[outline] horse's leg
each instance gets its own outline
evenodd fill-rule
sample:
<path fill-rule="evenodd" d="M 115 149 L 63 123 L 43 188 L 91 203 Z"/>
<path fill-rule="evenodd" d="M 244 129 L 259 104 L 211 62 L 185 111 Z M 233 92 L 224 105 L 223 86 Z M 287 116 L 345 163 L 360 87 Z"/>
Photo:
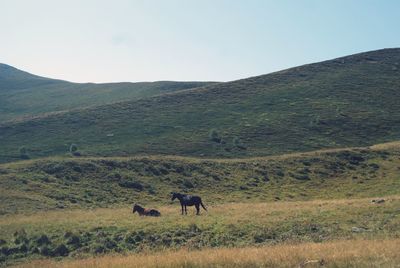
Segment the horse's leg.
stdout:
<path fill-rule="evenodd" d="M 187 215 L 187 206 L 185 204 L 185 215 Z"/>
<path fill-rule="evenodd" d="M 181 212 L 182 216 L 184 213 L 184 206 L 185 205 L 181 204 L 181 210 L 182 214 Z"/>
<path fill-rule="evenodd" d="M 199 215 L 200 208 L 199 204 L 195 204 L 196 211 L 196 215 Z"/>

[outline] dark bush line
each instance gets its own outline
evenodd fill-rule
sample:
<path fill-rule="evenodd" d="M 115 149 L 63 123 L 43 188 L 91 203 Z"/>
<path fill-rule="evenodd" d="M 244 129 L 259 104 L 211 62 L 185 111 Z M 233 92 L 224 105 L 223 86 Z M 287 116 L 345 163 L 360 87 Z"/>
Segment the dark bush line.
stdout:
<path fill-rule="evenodd" d="M 212 227 L 202 229 L 195 224 L 182 228 L 171 229 L 157 232 L 145 231 L 132 231 L 116 228 L 96 228 L 86 231 L 65 232 L 64 234 L 49 235 L 45 234 L 31 236 L 23 232 L 14 236 L 14 241 L 3 240 L 0 249 L 0 262 L 11 262 L 32 256 L 57 257 L 100 254 L 114 252 L 140 252 L 145 249 L 158 250 L 166 247 L 173 248 L 187 247 L 195 249 L 207 247 L 233 246 L 239 243 L 243 245 L 268 244 L 289 241 L 312 241 L 319 242 L 329 238 L 332 232 L 338 232 L 329 227 L 314 224 L 298 223 L 291 223 L 287 225 L 270 228 L 259 226 L 248 228 L 244 228 L 232 225 L 225 226 L 221 229 Z"/>

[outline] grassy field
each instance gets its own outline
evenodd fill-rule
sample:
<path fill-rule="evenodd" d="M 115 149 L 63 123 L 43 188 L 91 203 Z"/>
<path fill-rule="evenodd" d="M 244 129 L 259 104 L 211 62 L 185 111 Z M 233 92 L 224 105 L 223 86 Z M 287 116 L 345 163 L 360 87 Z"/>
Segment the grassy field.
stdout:
<path fill-rule="evenodd" d="M 0 165 L 1 200 L 0 233 L 0 258 L 4 266 L 43 258 L 78 258 L 104 254 L 137 253 L 184 249 L 191 250 L 227 247 L 246 247 L 315 242 L 322 243 L 340 240 L 391 240 L 400 238 L 400 187 L 399 173 L 400 147 L 398 142 L 365 148 L 341 149 L 246 159 L 221 159 L 217 160 L 182 157 L 86 158 L 67 158 L 31 160 Z M 202 216 L 195 216 L 193 208 L 187 216 L 180 216 L 180 204 L 170 202 L 170 191 L 179 191 L 201 194 L 209 212 L 202 211 Z M 161 210 L 161 218 L 143 218 L 132 214 L 131 207 L 134 202 Z M 371 255 L 371 259 L 360 258 L 360 265 L 370 259 L 371 263 L 382 260 Z M 382 198 L 384 202 L 379 204 L 371 200 Z"/>
<path fill-rule="evenodd" d="M 0 214 L 18 213 L 42 210 L 72 208 L 116 207 L 140 201 L 143 205 L 154 204 L 167 204 L 170 191 L 195 192 L 204 196 L 213 204 L 242 201 L 251 202 L 308 200 L 326 198 L 366 197 L 370 196 L 399 194 L 400 185 L 399 176 L 400 146 L 398 142 L 369 148 L 359 148 L 321 151 L 299 154 L 292 154 L 275 157 L 267 157 L 244 159 L 217 160 L 182 157 L 167 157 L 159 156 L 116 158 L 49 158 L 38 160 L 32 160 L 0 165 Z"/>
<path fill-rule="evenodd" d="M 138 254 L 126 256 L 109 256 L 92 258 L 80 260 L 58 262 L 54 261 L 36 261 L 18 266 L 21 268 L 33 268 L 38 267 L 42 268 L 51 267 L 67 268 L 72 267 L 144 267 L 221 267 L 322 267 L 397 267 L 400 262 L 400 255 L 398 254 L 400 247 L 400 239 L 393 239 L 389 240 L 354 240 L 338 241 L 322 243 L 314 243 L 290 244 L 271 246 L 244 248 L 212 249 L 208 249 L 199 251 L 182 250 L 170 252 L 168 251 L 154 254 Z"/>
<path fill-rule="evenodd" d="M 399 215 L 400 196 L 387 196 L 382 204 L 371 203 L 371 198 L 264 203 L 237 203 L 209 206 L 209 213 L 203 212 L 201 216 L 195 216 L 193 211 L 187 216 L 181 216 L 179 206 L 157 206 L 163 215 L 159 218 L 144 218 L 132 214 L 130 207 L 115 209 L 76 210 L 41 212 L 30 215 L 9 215 L 0 218 L 0 236 L 6 241 L 2 247 L 3 259 L 6 264 L 46 257 L 58 258 L 62 257 L 75 258 L 107 253 L 142 252 L 152 253 L 169 249 L 179 249 L 194 250 L 206 248 L 241 247 L 312 242 L 320 243 L 342 239 L 400 239 L 400 219 Z M 11 253 L 6 258 L 4 253 Z M 400 246 L 397 241 L 394 246 Z"/>
<path fill-rule="evenodd" d="M 165 93 L 213 84 L 212 82 L 178 82 L 170 81 L 148 82 L 130 83 L 126 82 L 122 83 L 105 83 L 101 84 L 89 83 L 73 83 L 66 81 L 52 79 L 36 76 L 22 71 L 7 65 L 0 63 L 0 122 L 13 120 L 23 117 L 31 118 L 41 114 L 68 110 L 111 103 L 148 97 Z"/>

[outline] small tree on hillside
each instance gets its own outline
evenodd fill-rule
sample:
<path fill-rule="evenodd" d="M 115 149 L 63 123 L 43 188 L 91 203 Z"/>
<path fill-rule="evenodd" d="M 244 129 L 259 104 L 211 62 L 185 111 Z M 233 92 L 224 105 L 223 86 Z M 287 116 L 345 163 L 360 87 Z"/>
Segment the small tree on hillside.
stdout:
<path fill-rule="evenodd" d="M 69 148 L 69 151 L 72 155 L 76 156 L 80 156 L 80 153 L 78 151 L 78 146 L 75 144 L 71 144 Z"/>
<path fill-rule="evenodd" d="M 19 150 L 20 158 L 23 159 L 28 159 L 30 158 L 27 152 L 27 149 L 25 147 L 21 147 Z"/>
<path fill-rule="evenodd" d="M 209 136 L 210 140 L 218 143 L 221 143 L 222 138 L 220 136 L 216 129 L 213 129 L 209 132 Z"/>

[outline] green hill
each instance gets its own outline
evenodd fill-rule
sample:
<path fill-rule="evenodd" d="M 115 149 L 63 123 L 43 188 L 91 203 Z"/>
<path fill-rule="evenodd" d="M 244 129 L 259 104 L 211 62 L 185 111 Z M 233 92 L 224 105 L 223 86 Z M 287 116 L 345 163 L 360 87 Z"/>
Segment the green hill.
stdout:
<path fill-rule="evenodd" d="M 363 146 L 400 139 L 400 49 L 384 49 L 302 66 L 266 75 L 225 83 L 210 85 L 202 88 L 171 93 L 158 96 L 62 113 L 11 123 L 5 123 L 0 126 L 0 162 L 11 161 L 19 158 L 19 147 L 25 146 L 30 157 L 65 155 L 71 143 L 77 144 L 81 155 L 92 156 L 120 156 L 138 154 L 165 154 L 210 157 L 239 157 L 260 156 L 338 147 Z"/>
<path fill-rule="evenodd" d="M 400 163 L 400 142 L 365 148 L 346 148 L 259 158 L 214 160 L 185 157 L 173 157 L 49 158 L 0 164 L 0 267 L 40 258 L 80 258 L 105 253 L 148 252 L 159 250 L 185 248 L 194 249 L 220 247 L 257 246 L 281 243 L 322 242 L 343 239 L 387 239 L 399 236 L 400 224 L 398 213 L 400 202 L 400 184 L 398 168 Z M 198 217 L 194 216 L 194 209 L 190 207 L 187 216 L 181 217 L 179 203 L 170 201 L 170 191 L 200 194 L 209 210 Z M 158 218 L 137 216 L 131 212 L 133 202 L 159 209 L 163 215 Z"/>
<path fill-rule="evenodd" d="M 400 183 L 398 172 L 400 149 L 400 142 L 385 145 L 375 146 L 371 148 L 348 148 L 260 158 L 215 160 L 184 157 L 162 157 L 156 156 L 148 157 L 104 158 L 51 158 L 14 162 L 0 165 L 0 215 L 54 209 L 108 207 L 123 206 L 139 201 L 143 204 L 169 204 L 170 191 L 194 192 L 200 194 L 207 199 L 209 204 L 233 202 L 297 201 L 302 200 L 384 196 L 400 194 Z"/>
<path fill-rule="evenodd" d="M 213 83 L 210 82 L 184 82 L 162 81 L 157 82 L 121 83 L 106 83 L 102 84 L 88 83 L 73 83 L 65 81 L 46 78 L 30 74 L 5 64 L 0 64 L 0 121 L 10 120 L 21 117 L 35 116 L 45 113 L 105 104 L 125 100 L 131 100 L 189 88 L 199 87 Z"/>

